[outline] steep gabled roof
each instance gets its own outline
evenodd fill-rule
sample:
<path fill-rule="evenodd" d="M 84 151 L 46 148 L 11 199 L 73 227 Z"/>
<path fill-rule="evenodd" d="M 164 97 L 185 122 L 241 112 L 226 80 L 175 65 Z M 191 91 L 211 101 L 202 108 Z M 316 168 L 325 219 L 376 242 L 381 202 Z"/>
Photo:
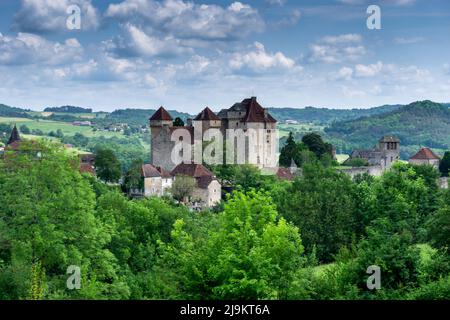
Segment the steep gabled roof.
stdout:
<path fill-rule="evenodd" d="M 10 145 L 16 142 L 20 142 L 21 140 L 21 136 L 20 138 L 19 132 L 15 124 L 14 126 L 9 139 L 7 143 L 7 145 Z"/>
<path fill-rule="evenodd" d="M 162 178 L 167 179 L 167 178 L 171 178 L 172 176 L 170 172 L 168 171 L 167 171 L 161 167 L 156 167 L 156 168 L 160 173 Z"/>
<path fill-rule="evenodd" d="M 183 164 L 180 164 L 171 171 L 172 176 L 182 175 L 189 176 L 194 178 L 198 178 L 208 176 L 212 177 L 214 176 L 212 172 L 210 172 L 207 168 L 202 165 L 198 164 L 187 164 L 181 163 Z"/>
<path fill-rule="evenodd" d="M 220 118 L 208 107 L 207 107 L 193 120 L 198 121 L 220 121 Z"/>
<path fill-rule="evenodd" d="M 422 148 L 420 151 L 410 158 L 412 160 L 440 160 L 440 159 L 431 149 L 427 148 Z"/>
<path fill-rule="evenodd" d="M 154 178 L 161 177 L 161 173 L 157 168 L 150 164 L 146 164 L 142 166 L 142 168 L 141 173 L 144 178 Z"/>
<path fill-rule="evenodd" d="M 153 115 L 150 119 L 150 120 L 155 121 L 172 121 L 173 119 L 169 113 L 161 106 Z"/>
<path fill-rule="evenodd" d="M 230 108 L 229 111 L 242 112 L 246 112 L 245 118 L 242 120 L 245 122 L 259 122 L 274 123 L 278 122 L 257 102 L 257 97 L 251 97 L 253 98 L 244 99 L 241 103 L 237 103 Z"/>

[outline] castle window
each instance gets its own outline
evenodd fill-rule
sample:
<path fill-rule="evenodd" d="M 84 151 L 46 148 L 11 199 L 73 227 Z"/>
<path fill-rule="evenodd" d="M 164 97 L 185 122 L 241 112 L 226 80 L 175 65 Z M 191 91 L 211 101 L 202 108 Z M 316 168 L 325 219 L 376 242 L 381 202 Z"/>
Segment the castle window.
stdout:
<path fill-rule="evenodd" d="M 179 138 L 179 141 L 183 141 L 183 137 L 181 135 Z"/>

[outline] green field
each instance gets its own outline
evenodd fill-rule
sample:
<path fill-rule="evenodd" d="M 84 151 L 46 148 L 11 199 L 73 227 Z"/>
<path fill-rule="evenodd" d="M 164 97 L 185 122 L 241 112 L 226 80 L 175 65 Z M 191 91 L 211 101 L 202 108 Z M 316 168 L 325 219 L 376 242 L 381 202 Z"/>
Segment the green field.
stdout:
<path fill-rule="evenodd" d="M 300 123 L 302 124 L 280 124 L 278 125 L 279 133 L 280 138 L 287 137 L 289 134 L 289 132 L 298 133 L 321 132 L 322 132 L 324 128 L 323 126 L 320 126 L 312 124 L 304 123 Z"/>
<path fill-rule="evenodd" d="M 88 137 L 98 137 L 103 136 L 107 138 L 114 137 L 121 137 L 124 135 L 122 133 L 114 132 L 105 132 L 101 131 L 94 132 L 91 127 L 74 126 L 70 123 L 66 122 L 60 122 L 47 120 L 43 120 L 39 119 L 35 120 L 26 118 L 18 118 L 0 117 L 0 123 L 18 124 L 16 125 L 19 127 L 24 124 L 32 130 L 37 129 L 41 130 L 45 133 L 52 131 L 56 132 L 60 128 L 64 135 L 71 136 L 75 135 L 76 133 L 80 133 Z"/>

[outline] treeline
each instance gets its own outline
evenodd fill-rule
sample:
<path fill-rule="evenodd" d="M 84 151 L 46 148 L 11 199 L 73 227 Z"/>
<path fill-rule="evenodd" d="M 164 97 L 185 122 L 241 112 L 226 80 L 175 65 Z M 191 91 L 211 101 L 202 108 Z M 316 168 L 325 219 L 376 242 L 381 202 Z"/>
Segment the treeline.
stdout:
<path fill-rule="evenodd" d="M 90 108 L 85 108 L 74 106 L 61 106 L 59 107 L 46 107 L 44 110 L 44 112 L 55 112 L 74 113 L 92 113 L 92 109 Z"/>
<path fill-rule="evenodd" d="M 237 183 L 236 189 L 215 212 L 192 213 L 169 198 L 157 199 L 129 200 L 118 191 L 90 176 L 79 174 L 77 161 L 61 148 L 36 142 L 22 144 L 22 153 L 7 154 L 0 165 L 0 299 L 448 299 L 450 295 L 449 261 L 450 191 L 438 189 L 436 184 L 437 172 L 430 167 L 415 167 L 401 163 L 379 178 L 364 176 L 354 180 L 315 161 L 304 164 L 301 175 L 292 183 L 264 177 L 255 168 L 228 172 L 229 178 Z M 71 265 L 81 267 L 81 289 L 68 290 L 66 269 Z M 381 268 L 381 290 L 367 289 L 367 268 L 376 265 Z"/>

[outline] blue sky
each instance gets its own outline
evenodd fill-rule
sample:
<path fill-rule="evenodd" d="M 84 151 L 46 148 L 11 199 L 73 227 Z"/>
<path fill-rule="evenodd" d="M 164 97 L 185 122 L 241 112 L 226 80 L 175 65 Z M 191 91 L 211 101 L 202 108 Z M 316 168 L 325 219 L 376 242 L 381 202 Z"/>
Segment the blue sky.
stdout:
<path fill-rule="evenodd" d="M 113 1 L 91 0 L 1 0 L 0 5 L 0 103 L 35 109 L 68 104 L 108 111 L 120 108 L 154 108 L 161 105 L 195 114 L 207 105 L 217 111 L 254 94 L 265 107 L 297 107 L 312 106 L 336 108 L 367 107 L 428 99 L 440 102 L 450 102 L 450 0 L 252 0 L 244 1 L 204 0 L 117 0 Z M 381 9 L 382 30 L 368 30 L 366 22 L 368 5 L 378 5 Z M 70 30 L 66 27 L 67 9 L 73 3 L 81 8 L 81 30 Z"/>

